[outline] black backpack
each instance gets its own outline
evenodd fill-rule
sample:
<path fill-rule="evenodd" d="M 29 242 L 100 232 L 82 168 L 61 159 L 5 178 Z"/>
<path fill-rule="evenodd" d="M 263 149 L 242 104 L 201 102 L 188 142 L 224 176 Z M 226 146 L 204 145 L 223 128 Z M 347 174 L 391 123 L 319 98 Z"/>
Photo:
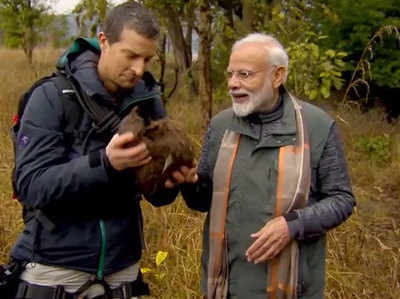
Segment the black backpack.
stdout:
<path fill-rule="evenodd" d="M 14 162 L 16 157 L 17 136 L 20 128 L 20 122 L 28 102 L 34 90 L 46 82 L 53 82 L 59 94 L 60 101 L 67 101 L 71 100 L 71 97 L 78 102 L 80 107 L 93 119 L 93 128 L 97 134 L 107 133 L 110 135 L 116 132 L 121 119 L 121 118 L 115 111 L 110 108 L 105 106 L 101 106 L 87 96 L 85 92 L 82 91 L 75 79 L 67 75 L 61 71 L 57 71 L 51 75 L 42 78 L 37 81 L 24 93 L 20 97 L 17 110 L 17 114 L 13 117 L 13 125 L 11 128 L 10 133 L 13 145 L 14 157 Z M 23 211 L 23 218 L 25 223 L 34 217 L 38 218 L 43 224 L 51 229 L 52 225 L 51 221 L 48 220 L 40 210 L 32 211 L 28 211 L 24 206 Z M 13 193 L 13 198 L 18 200 L 18 191 L 16 187 L 16 167 L 14 163 L 11 178 Z"/>
<path fill-rule="evenodd" d="M 44 77 L 35 82 L 26 92 L 21 95 L 18 105 L 17 113 L 13 118 L 13 125 L 10 133 L 13 145 L 14 153 L 14 162 L 16 154 L 17 137 L 20 126 L 20 122 L 27 104 L 34 90 L 45 82 L 53 82 L 58 92 L 60 100 L 66 103 L 72 99 L 80 104 L 79 105 L 90 117 L 93 120 L 92 131 L 87 134 L 93 133 L 110 137 L 117 132 L 119 124 L 124 116 L 129 112 L 133 105 L 137 104 L 138 100 L 132 99 L 132 102 L 128 103 L 123 112 L 118 113 L 113 109 L 105 105 L 101 105 L 96 101 L 91 99 L 80 87 L 79 83 L 71 76 L 59 68 L 52 75 Z M 34 217 L 39 220 L 42 224 L 50 229 L 54 228 L 52 222 L 45 216 L 41 210 L 29 211 L 28 212 L 24 206 L 23 211 L 23 218 L 25 223 Z M 145 72 L 142 77 L 146 90 L 151 90 L 158 84 L 150 72 Z M 11 178 L 13 191 L 13 198 L 18 200 L 18 191 L 16 187 L 16 182 L 15 163 L 14 165 Z M 73 112 L 68 113 L 69 109 L 65 109 L 65 112 L 71 120 L 77 117 Z M 76 123 L 73 121 L 67 124 L 66 131 L 71 131 L 68 125 Z M 86 153 L 86 147 L 84 143 L 82 152 Z M 86 135 L 81 139 L 87 140 Z M 147 97 L 139 100 L 139 101 L 147 99 Z"/>

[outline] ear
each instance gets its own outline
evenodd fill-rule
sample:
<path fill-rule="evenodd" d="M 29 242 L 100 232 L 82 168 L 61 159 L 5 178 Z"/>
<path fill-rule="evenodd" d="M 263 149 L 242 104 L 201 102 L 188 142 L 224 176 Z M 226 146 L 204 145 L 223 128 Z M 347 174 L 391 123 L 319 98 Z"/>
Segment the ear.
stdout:
<path fill-rule="evenodd" d="M 278 66 L 273 74 L 272 87 L 275 89 L 279 88 L 279 86 L 284 84 L 285 77 L 286 73 L 286 68 L 282 66 Z"/>
<path fill-rule="evenodd" d="M 98 39 L 101 50 L 104 51 L 109 47 L 109 45 L 106 35 L 105 36 L 104 32 L 99 32 L 98 35 Z"/>

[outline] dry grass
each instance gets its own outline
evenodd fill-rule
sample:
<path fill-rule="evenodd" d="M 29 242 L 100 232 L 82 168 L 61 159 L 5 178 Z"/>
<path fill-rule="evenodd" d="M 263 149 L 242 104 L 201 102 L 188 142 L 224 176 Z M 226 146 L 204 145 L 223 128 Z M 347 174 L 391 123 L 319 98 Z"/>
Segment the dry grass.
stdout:
<path fill-rule="evenodd" d="M 400 298 L 400 166 L 395 162 L 377 165 L 364 154 L 358 151 L 355 145 L 361 136 L 392 136 L 399 128 L 400 124 L 385 124 L 383 113 L 377 110 L 362 115 L 356 108 L 342 107 L 331 111 L 332 115 L 338 119 L 344 141 L 358 205 L 354 215 L 343 225 L 329 233 L 328 239 L 326 299 L 347 298 Z M 199 298 L 201 238 L 204 215 L 188 210 L 180 197 L 174 204 L 160 209 L 155 208 L 146 203 L 143 204 L 147 247 L 141 266 L 151 268 L 154 272 L 145 275 L 145 279 L 150 282 L 154 298 Z M 38 50 L 35 65 L 36 71 L 30 71 L 21 52 L 0 49 L 0 61 L 6 62 L 0 69 L 0 140 L 3 145 L 0 149 L 0 187 L 2 191 L 0 198 L 0 262 L 5 262 L 11 245 L 22 228 L 19 203 L 11 200 L 9 177 L 12 164 L 12 151 L 8 132 L 19 94 L 24 91 L 37 77 L 53 71 L 52 66 L 60 51 Z M 170 113 L 177 119 L 184 122 L 193 139 L 200 149 L 202 134 L 199 130 L 201 123 L 198 103 L 194 100 L 173 99 L 168 106 Z M 159 250 L 168 252 L 168 258 L 158 268 L 155 263 L 155 256 Z"/>
<path fill-rule="evenodd" d="M 44 49 L 38 50 L 34 69 L 30 69 L 24 56 L 22 51 L 4 49 L 0 47 L 0 57 L 2 60 L 2 66 L 0 68 L 0 141 L 2 145 L 0 152 L 0 257 L 0 261 L 3 262 L 7 260 L 7 256 L 12 244 L 22 227 L 20 207 L 17 201 L 11 200 L 12 194 L 11 190 L 10 177 L 13 161 L 12 145 L 9 136 L 9 130 L 12 124 L 12 117 L 15 113 L 19 96 L 25 90 L 38 78 L 52 71 L 55 59 L 60 53 L 53 50 Z"/>

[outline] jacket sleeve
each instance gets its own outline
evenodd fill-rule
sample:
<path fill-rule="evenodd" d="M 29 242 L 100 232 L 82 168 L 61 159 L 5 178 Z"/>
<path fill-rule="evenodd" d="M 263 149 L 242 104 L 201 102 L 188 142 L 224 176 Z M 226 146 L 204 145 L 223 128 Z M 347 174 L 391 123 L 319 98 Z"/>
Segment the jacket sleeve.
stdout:
<path fill-rule="evenodd" d="M 165 188 L 161 188 L 161 189 L 150 195 L 144 195 L 147 201 L 151 203 L 153 206 L 158 207 L 162 206 L 167 205 L 173 202 L 177 196 L 179 192 L 179 188 L 175 188 L 169 189 Z"/>
<path fill-rule="evenodd" d="M 337 226 L 343 222 L 352 214 L 355 204 L 355 199 L 351 187 L 348 169 L 344 153 L 340 141 L 336 125 L 333 125 L 330 130 L 328 138 L 323 150 L 319 164 L 317 169 L 313 170 L 311 188 L 310 198 L 316 198 L 309 205 L 303 209 L 295 210 L 295 219 L 288 221 L 289 230 L 292 237 L 298 240 L 303 240 L 323 236 L 328 230 Z"/>
<path fill-rule="evenodd" d="M 68 152 L 62 128 L 63 114 L 62 102 L 54 85 L 49 82 L 40 86 L 33 92 L 22 117 L 20 129 L 17 136 L 16 155 L 16 185 L 20 199 L 27 208 L 44 208 L 51 203 L 66 200 L 78 203 L 83 200 L 87 200 L 96 192 L 101 192 L 109 180 L 104 164 L 103 159 L 96 159 L 98 163 L 92 163 L 93 159 L 86 155 L 72 158 L 68 156 Z M 103 150 L 97 154 L 102 155 Z"/>
<path fill-rule="evenodd" d="M 211 127 L 209 127 L 203 141 L 203 146 L 201 152 L 201 156 L 199 161 L 198 170 L 198 175 L 199 179 L 197 183 L 193 184 L 187 183 L 181 185 L 181 192 L 184 199 L 189 208 L 203 212 L 208 212 L 211 206 L 212 194 L 212 178 L 211 169 L 214 168 L 209 165 L 209 144 L 211 133 Z"/>

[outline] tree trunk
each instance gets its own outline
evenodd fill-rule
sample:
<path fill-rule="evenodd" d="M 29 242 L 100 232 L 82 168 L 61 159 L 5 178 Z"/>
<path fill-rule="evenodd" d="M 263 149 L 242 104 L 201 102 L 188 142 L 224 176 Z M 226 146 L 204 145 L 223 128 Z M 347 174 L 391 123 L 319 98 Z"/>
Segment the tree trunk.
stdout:
<path fill-rule="evenodd" d="M 191 45 L 187 45 L 185 39 L 181 23 L 179 18 L 174 8 L 170 6 L 169 9 L 168 14 L 166 14 L 167 24 L 167 29 L 169 37 L 171 41 L 174 52 L 175 59 L 178 70 L 178 76 L 177 89 L 179 89 L 183 86 L 184 82 L 184 78 L 188 75 L 192 63 L 191 58 Z"/>
<path fill-rule="evenodd" d="M 187 24 L 187 28 L 185 40 L 185 43 L 187 47 L 187 52 L 189 60 L 192 61 L 192 40 L 194 24 L 195 17 L 189 17 L 189 19 Z"/>
<path fill-rule="evenodd" d="M 264 25 L 267 26 L 268 24 L 272 19 L 273 15 L 273 11 L 276 6 L 279 3 L 275 3 L 278 1 L 273 0 L 269 0 L 267 1 L 268 5 L 267 10 L 265 14 L 264 21 Z"/>
<path fill-rule="evenodd" d="M 178 16 L 175 11 L 171 6 L 167 17 L 167 21 L 168 33 L 172 43 L 177 64 L 180 70 L 185 71 L 191 66 L 190 53 L 186 44 L 181 23 Z"/>
<path fill-rule="evenodd" d="M 34 39 L 34 25 L 33 20 L 29 15 L 28 20 L 27 27 L 25 33 L 24 39 L 25 49 L 25 53 L 27 56 L 29 64 L 32 65 L 33 59 L 33 51 L 35 42 Z M 29 11 L 32 10 L 32 1 L 28 0 L 30 1 L 27 1 L 27 4 Z"/>
<path fill-rule="evenodd" d="M 30 65 L 32 65 L 33 59 L 33 51 L 34 47 L 33 34 L 33 29 L 31 28 L 27 28 L 23 34 L 22 43 L 21 45 Z"/>
<path fill-rule="evenodd" d="M 265 10 L 263 14 L 257 14 L 257 12 L 260 8 L 259 4 L 261 4 L 256 0 L 241 0 L 242 6 L 242 23 L 247 32 L 255 32 L 260 30 L 260 26 L 262 27 L 266 27 L 272 19 L 272 15 L 274 7 L 275 7 L 282 1 L 270 0 L 266 0 L 262 1 L 266 4 Z"/>
<path fill-rule="evenodd" d="M 199 94 L 201 102 L 202 110 L 202 114 L 205 120 L 204 125 L 206 127 L 211 119 L 212 113 L 212 93 L 211 70 L 211 29 L 212 17 L 210 11 L 210 7 L 209 0 L 201 0 L 199 10 L 200 10 L 199 27 L 199 51 L 198 55 L 199 73 Z"/>
<path fill-rule="evenodd" d="M 31 66 L 33 62 L 33 50 L 31 47 L 30 50 L 29 48 L 27 52 L 28 62 Z"/>
<path fill-rule="evenodd" d="M 242 0 L 243 9 L 242 13 L 243 15 L 242 22 L 244 26 L 248 31 L 249 32 L 253 32 L 254 30 L 254 23 L 256 16 L 254 4 L 254 0 Z"/>
<path fill-rule="evenodd" d="M 161 88 L 162 95 L 161 93 L 161 95 L 164 105 L 166 101 L 166 97 L 164 93 L 164 80 L 166 65 L 166 46 L 167 38 L 166 34 L 162 31 L 161 35 L 159 48 L 158 55 L 160 62 L 160 76 L 158 81 L 159 81 Z"/>
<path fill-rule="evenodd" d="M 390 144 L 391 142 L 392 165 L 396 167 L 400 168 L 400 133 L 396 133 L 391 136 Z"/>

